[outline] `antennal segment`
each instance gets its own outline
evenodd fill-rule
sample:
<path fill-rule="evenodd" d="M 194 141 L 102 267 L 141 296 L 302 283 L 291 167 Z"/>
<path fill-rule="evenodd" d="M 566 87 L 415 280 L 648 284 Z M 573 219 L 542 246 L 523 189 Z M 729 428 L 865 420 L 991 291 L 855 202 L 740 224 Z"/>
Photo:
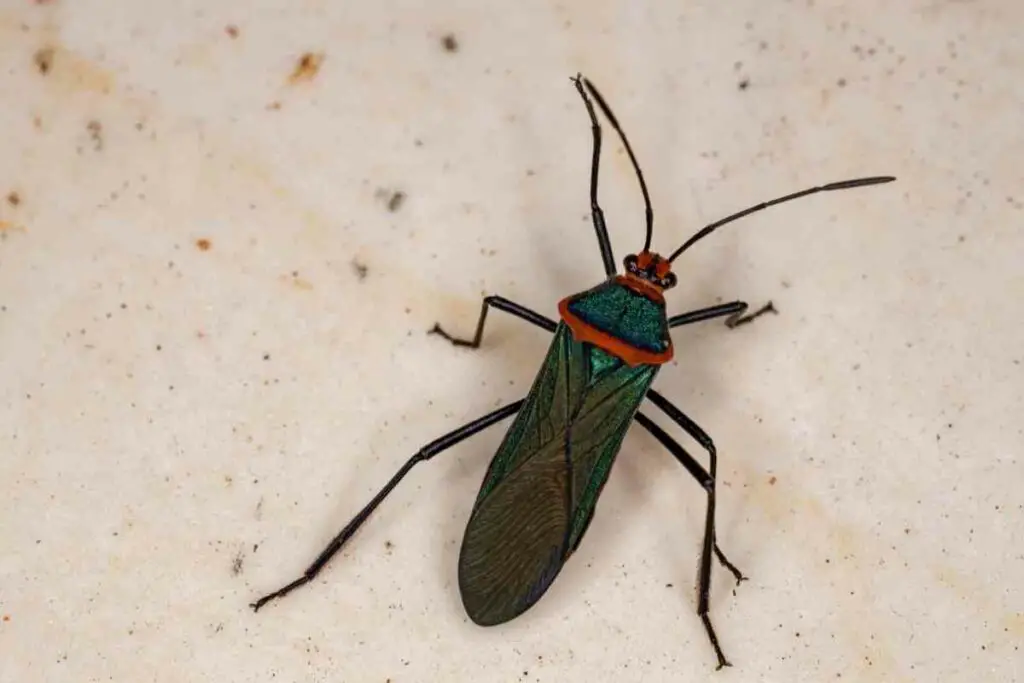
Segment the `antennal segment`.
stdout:
<path fill-rule="evenodd" d="M 817 193 L 827 191 L 841 190 L 886 183 L 896 180 L 895 176 L 876 176 L 836 182 L 810 188 L 774 199 L 748 208 L 706 226 L 691 237 L 680 247 L 667 258 L 670 263 L 691 246 L 720 227 L 741 218 L 772 206 Z"/>
<path fill-rule="evenodd" d="M 647 187 L 642 173 L 630 144 L 622 128 L 602 96 L 592 83 L 584 77 L 583 82 L 603 113 L 619 136 L 631 161 L 637 176 L 645 204 L 646 234 L 643 251 L 650 251 L 653 234 L 653 213 Z M 581 78 L 578 74 L 577 79 Z"/>

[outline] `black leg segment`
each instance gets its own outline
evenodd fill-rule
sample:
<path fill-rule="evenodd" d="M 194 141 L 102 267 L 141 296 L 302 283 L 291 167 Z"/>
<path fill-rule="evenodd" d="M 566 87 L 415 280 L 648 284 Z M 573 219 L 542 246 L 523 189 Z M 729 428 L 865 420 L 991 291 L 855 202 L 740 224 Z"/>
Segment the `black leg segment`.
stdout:
<path fill-rule="evenodd" d="M 437 334 L 457 346 L 462 346 L 477 349 L 481 343 L 489 308 L 493 307 L 550 332 L 554 331 L 557 326 L 556 322 L 527 308 L 500 296 L 492 295 L 484 298 L 474 337 L 469 340 L 455 337 L 446 332 L 437 322 L 427 334 Z"/>
<path fill-rule="evenodd" d="M 746 324 L 767 313 L 778 313 L 771 301 L 755 312 L 746 316 L 742 315 L 748 308 L 748 303 L 741 301 L 735 301 L 729 303 L 712 306 L 688 312 L 670 317 L 668 321 L 669 328 L 673 328 L 720 317 L 726 316 L 725 325 L 731 328 Z"/>
<path fill-rule="evenodd" d="M 415 465 L 427 460 L 500 421 L 517 413 L 525 400 L 523 399 L 498 409 L 434 440 L 423 447 L 405 463 L 383 488 L 335 537 L 304 572 L 302 576 L 272 593 L 266 595 L 250 605 L 256 612 L 269 601 L 282 597 L 313 580 L 326 565 L 340 550 L 379 505 Z"/>
<path fill-rule="evenodd" d="M 740 571 L 725 555 L 717 544 L 715 528 L 717 452 L 712 439 L 686 415 L 656 391 L 649 390 L 647 397 L 673 421 L 697 441 L 709 453 L 709 470 L 705 471 L 685 449 L 645 416 L 637 412 L 637 421 L 665 446 L 705 489 L 708 498 L 698 582 L 698 613 L 705 627 L 719 660 L 719 668 L 729 665 L 722 652 L 709 616 L 709 603 L 712 553 L 732 573 L 739 583 L 746 578 Z"/>

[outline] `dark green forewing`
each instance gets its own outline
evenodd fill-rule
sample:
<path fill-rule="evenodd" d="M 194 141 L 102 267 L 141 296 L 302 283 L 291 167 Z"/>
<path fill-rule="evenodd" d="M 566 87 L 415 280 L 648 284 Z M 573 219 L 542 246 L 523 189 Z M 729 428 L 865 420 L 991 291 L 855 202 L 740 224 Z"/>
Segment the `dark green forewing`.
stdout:
<path fill-rule="evenodd" d="M 500 624 L 521 614 L 541 597 L 578 544 L 593 514 L 595 503 L 638 406 L 657 372 L 657 366 L 643 365 L 631 367 L 594 346 L 576 341 L 564 323 L 560 323 L 533 387 L 489 467 L 464 536 L 459 564 L 459 587 L 467 613 L 478 625 Z"/>

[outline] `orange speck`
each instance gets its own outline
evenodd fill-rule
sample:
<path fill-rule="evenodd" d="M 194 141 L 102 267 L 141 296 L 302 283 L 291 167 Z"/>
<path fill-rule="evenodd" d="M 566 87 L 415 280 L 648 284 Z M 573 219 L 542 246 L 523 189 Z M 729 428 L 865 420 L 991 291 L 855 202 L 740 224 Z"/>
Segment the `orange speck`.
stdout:
<path fill-rule="evenodd" d="M 270 103 L 265 107 L 269 111 L 276 111 L 281 109 L 281 104 L 279 101 L 275 101 Z"/>
<path fill-rule="evenodd" d="M 198 249 L 202 251 L 208 251 L 212 245 L 209 239 L 201 238 L 196 240 L 195 244 Z"/>
<path fill-rule="evenodd" d="M 295 84 L 301 81 L 307 81 L 311 80 L 317 75 L 325 57 L 324 53 L 317 53 L 307 52 L 300 57 L 289 79 L 289 84 Z"/>
<path fill-rule="evenodd" d="M 10 620 L 10 616 L 6 614 L 4 616 L 3 614 L 2 620 L 5 622 L 9 622 Z"/>
<path fill-rule="evenodd" d="M 239 30 L 237 26 L 233 25 L 227 25 L 225 28 L 225 32 L 230 38 L 235 39 L 239 36 Z"/>

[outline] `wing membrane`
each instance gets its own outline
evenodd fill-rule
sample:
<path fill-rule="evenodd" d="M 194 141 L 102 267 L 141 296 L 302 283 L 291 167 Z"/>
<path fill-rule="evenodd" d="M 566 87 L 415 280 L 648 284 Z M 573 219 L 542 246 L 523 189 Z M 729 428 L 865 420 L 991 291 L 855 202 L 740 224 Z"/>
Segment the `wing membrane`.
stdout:
<path fill-rule="evenodd" d="M 636 409 L 657 371 L 657 366 L 629 366 L 589 344 L 577 342 L 564 324 L 560 324 L 531 392 L 496 454 L 486 475 L 464 537 L 459 566 L 460 588 L 468 615 L 482 625 L 504 623 L 526 610 L 542 596 L 589 525 L 595 504 Z"/>

